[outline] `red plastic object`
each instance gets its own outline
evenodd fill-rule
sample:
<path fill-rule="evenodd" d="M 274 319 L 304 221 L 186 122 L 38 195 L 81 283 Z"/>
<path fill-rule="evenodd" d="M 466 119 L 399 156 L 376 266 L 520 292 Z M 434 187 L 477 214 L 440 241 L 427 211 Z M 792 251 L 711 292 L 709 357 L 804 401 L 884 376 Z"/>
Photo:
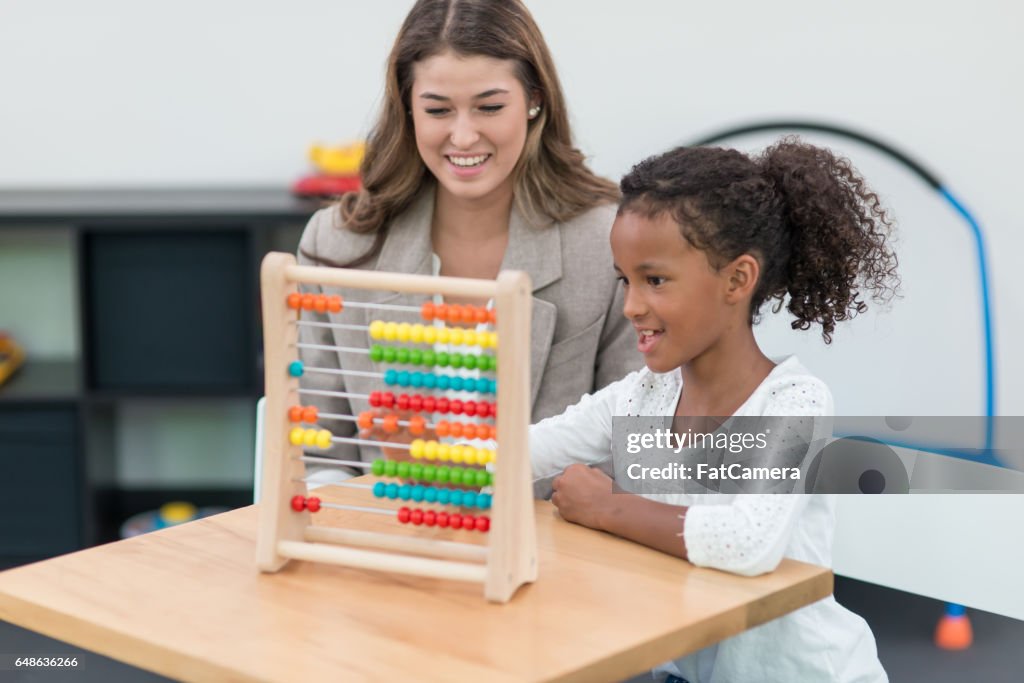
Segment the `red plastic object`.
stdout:
<path fill-rule="evenodd" d="M 290 504 L 292 509 L 297 512 L 301 512 L 305 508 L 306 502 L 304 497 L 300 495 L 296 495 L 291 498 Z"/>
<path fill-rule="evenodd" d="M 954 616 L 945 614 L 940 620 L 935 630 L 934 641 L 937 647 L 947 650 L 963 650 L 969 648 L 973 642 L 973 630 L 969 618 L 965 615 Z"/>
<path fill-rule="evenodd" d="M 361 179 L 357 176 L 339 176 L 318 175 L 301 178 L 292 185 L 292 192 L 297 195 L 304 196 L 333 196 L 361 190 Z"/>
<path fill-rule="evenodd" d="M 309 511 L 313 513 L 318 512 L 321 507 L 321 500 L 317 497 L 311 497 L 306 500 L 306 506 Z"/>

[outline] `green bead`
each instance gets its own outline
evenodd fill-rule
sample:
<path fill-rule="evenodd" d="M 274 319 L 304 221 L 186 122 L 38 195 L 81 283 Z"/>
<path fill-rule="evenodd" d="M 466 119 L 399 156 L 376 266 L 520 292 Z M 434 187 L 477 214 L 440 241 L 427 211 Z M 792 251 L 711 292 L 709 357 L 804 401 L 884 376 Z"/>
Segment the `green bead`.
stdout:
<path fill-rule="evenodd" d="M 457 369 L 463 367 L 464 359 L 463 354 L 459 353 L 452 353 L 450 366 Z"/>
<path fill-rule="evenodd" d="M 382 345 L 372 345 L 370 351 L 370 355 L 372 361 L 379 362 L 383 359 L 384 353 Z"/>
<path fill-rule="evenodd" d="M 422 479 L 425 481 L 433 482 L 437 480 L 438 468 L 437 466 L 428 464 L 422 467 Z"/>
<path fill-rule="evenodd" d="M 419 349 L 411 349 L 409 352 L 409 363 L 416 365 L 422 365 L 423 356 L 423 352 Z"/>
<path fill-rule="evenodd" d="M 432 366 L 436 364 L 436 353 L 431 349 L 422 351 L 422 364 L 426 366 Z"/>
<path fill-rule="evenodd" d="M 463 474 L 464 470 L 460 467 L 452 467 L 449 476 L 449 482 L 454 485 L 458 485 L 462 484 L 463 480 Z"/>
<path fill-rule="evenodd" d="M 435 480 L 439 483 L 448 483 L 450 479 L 451 468 L 448 466 L 438 466 L 436 472 L 436 478 Z"/>
<path fill-rule="evenodd" d="M 449 353 L 441 351 L 437 353 L 436 365 L 440 367 L 447 367 L 450 362 L 450 357 Z"/>
<path fill-rule="evenodd" d="M 413 479 L 420 480 L 424 480 L 424 466 L 420 463 L 413 463 L 409 469 L 409 476 Z"/>
<path fill-rule="evenodd" d="M 383 358 L 385 362 L 394 362 L 396 355 L 396 348 L 388 346 L 390 347 L 384 347 L 383 354 Z"/>
<path fill-rule="evenodd" d="M 404 364 L 409 362 L 409 350 L 406 348 L 398 348 L 396 354 L 396 362 Z"/>
<path fill-rule="evenodd" d="M 385 475 L 391 477 L 396 476 L 397 470 L 397 463 L 394 461 L 387 461 L 385 465 Z"/>
<path fill-rule="evenodd" d="M 373 460 L 371 471 L 374 475 L 379 476 L 383 476 L 385 469 L 385 460 L 381 459 Z"/>
<path fill-rule="evenodd" d="M 477 357 L 471 354 L 467 354 L 464 359 L 463 365 L 467 369 L 473 370 L 477 368 L 478 364 Z"/>
<path fill-rule="evenodd" d="M 488 362 L 488 370 L 492 370 L 492 371 L 497 369 L 497 357 L 493 356 L 488 356 L 489 361 Z"/>
<path fill-rule="evenodd" d="M 491 482 L 491 474 L 486 470 L 481 469 L 476 471 L 474 478 L 474 485 L 479 487 L 488 486 Z"/>
<path fill-rule="evenodd" d="M 403 478 L 408 478 L 410 475 L 410 463 L 404 461 L 399 463 L 398 463 L 396 472 L 398 477 Z"/>

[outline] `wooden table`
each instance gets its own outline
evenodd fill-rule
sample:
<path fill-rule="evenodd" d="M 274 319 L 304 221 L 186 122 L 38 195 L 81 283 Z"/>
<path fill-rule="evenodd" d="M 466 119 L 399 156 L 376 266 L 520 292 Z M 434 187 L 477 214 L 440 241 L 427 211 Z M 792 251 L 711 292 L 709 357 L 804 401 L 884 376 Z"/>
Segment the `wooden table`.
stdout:
<path fill-rule="evenodd" d="M 256 507 L 249 507 L 128 540 L 101 546 L 0 573 L 0 619 L 173 678 L 191 681 L 586 681 L 617 680 L 704 647 L 832 594 L 832 573 L 827 569 L 786 559 L 773 574 L 750 579 L 700 568 L 647 548 L 560 520 L 550 503 L 536 502 L 540 580 L 521 589 L 507 606 L 486 603 L 479 585 L 377 573 L 294 561 L 277 574 L 262 575 L 255 570 Z M 398 525 L 381 515 L 323 510 L 315 520 L 329 523 L 332 515 L 345 515 L 351 527 L 376 529 Z M 323 499 L 380 505 L 364 489 L 332 488 L 317 492 Z M 400 533 L 452 534 L 451 530 L 398 528 Z"/>

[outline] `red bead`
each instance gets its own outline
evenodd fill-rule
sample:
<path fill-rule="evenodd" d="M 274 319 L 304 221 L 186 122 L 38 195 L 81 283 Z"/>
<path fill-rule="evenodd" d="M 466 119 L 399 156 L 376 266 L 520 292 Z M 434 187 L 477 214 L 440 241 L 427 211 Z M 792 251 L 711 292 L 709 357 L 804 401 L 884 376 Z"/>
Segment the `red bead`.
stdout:
<path fill-rule="evenodd" d="M 441 511 L 437 513 L 437 524 L 439 527 L 446 528 L 449 526 L 449 513 Z"/>
<path fill-rule="evenodd" d="M 340 313 L 343 309 L 343 302 L 341 297 L 337 295 L 332 295 L 328 297 L 327 303 L 327 307 L 330 312 L 335 313 Z"/>
<path fill-rule="evenodd" d="M 462 414 L 463 410 L 463 403 L 460 399 L 455 399 L 450 402 L 449 408 L 450 412 L 457 415 Z"/>
<path fill-rule="evenodd" d="M 476 520 L 475 526 L 477 531 L 485 532 L 489 531 L 490 521 L 488 517 L 484 516 L 479 516 Z"/>
<path fill-rule="evenodd" d="M 395 403 L 395 395 L 391 392 L 382 392 L 381 397 L 381 405 L 386 408 L 390 408 L 394 407 Z"/>
<path fill-rule="evenodd" d="M 299 405 L 290 407 L 288 414 L 290 422 L 300 422 L 302 419 L 303 407 Z"/>
<path fill-rule="evenodd" d="M 397 405 L 399 409 L 404 410 L 408 410 L 410 406 L 410 396 L 406 394 L 403 394 L 397 397 Z"/>
<path fill-rule="evenodd" d="M 421 307 L 421 316 L 423 320 L 428 321 L 432 321 L 434 317 L 435 313 L 434 303 L 428 301 L 424 303 Z"/>
<path fill-rule="evenodd" d="M 297 309 L 301 308 L 302 303 L 302 295 L 297 292 L 293 292 L 287 296 L 287 303 L 288 307 L 293 309 Z"/>
<path fill-rule="evenodd" d="M 397 517 L 399 522 L 405 524 L 410 521 L 411 511 L 408 507 L 401 507 L 398 511 Z"/>
<path fill-rule="evenodd" d="M 417 412 L 421 411 L 423 407 L 423 397 L 420 395 L 414 395 L 410 397 L 409 408 L 411 410 Z"/>
<path fill-rule="evenodd" d="M 443 413 L 447 413 L 449 410 L 450 400 L 444 397 L 442 397 L 437 399 L 436 412 Z"/>
<path fill-rule="evenodd" d="M 415 525 L 421 525 L 423 522 L 423 511 L 420 509 L 415 509 L 411 511 L 411 522 Z"/>
<path fill-rule="evenodd" d="M 423 411 L 431 413 L 435 411 L 437 403 L 435 398 L 432 396 L 426 396 L 423 400 Z"/>
<path fill-rule="evenodd" d="M 301 512 L 305 508 L 306 502 L 305 497 L 301 495 L 296 495 L 291 498 L 290 503 L 291 507 L 294 511 Z"/>
<path fill-rule="evenodd" d="M 432 510 L 428 510 L 423 513 L 423 523 L 428 526 L 435 526 L 437 522 L 437 513 Z"/>
<path fill-rule="evenodd" d="M 458 513 L 454 513 L 449 516 L 448 522 L 450 526 L 455 529 L 461 528 L 462 522 L 462 516 Z"/>
<path fill-rule="evenodd" d="M 382 395 L 380 391 L 372 391 L 369 396 L 369 404 L 373 407 L 380 407 L 382 403 L 381 400 Z"/>
<path fill-rule="evenodd" d="M 317 497 L 309 497 L 306 502 L 306 506 L 309 510 L 309 511 L 314 513 L 319 511 L 321 507 L 321 500 Z"/>
<path fill-rule="evenodd" d="M 464 403 L 464 411 L 467 416 L 475 416 L 477 413 L 477 404 L 474 400 L 469 400 Z"/>
<path fill-rule="evenodd" d="M 476 518 L 472 515 L 464 515 L 462 521 L 462 528 L 468 530 L 472 530 L 475 528 Z"/>
<path fill-rule="evenodd" d="M 489 403 L 488 406 L 488 410 L 490 417 L 497 417 L 498 412 L 498 408 L 496 403 Z"/>

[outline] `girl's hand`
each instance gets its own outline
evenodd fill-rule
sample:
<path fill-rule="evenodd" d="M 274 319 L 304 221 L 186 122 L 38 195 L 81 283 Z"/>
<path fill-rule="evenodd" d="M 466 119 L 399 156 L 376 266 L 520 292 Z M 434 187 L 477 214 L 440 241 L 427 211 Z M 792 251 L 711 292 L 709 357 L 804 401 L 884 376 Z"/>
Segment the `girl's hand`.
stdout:
<path fill-rule="evenodd" d="M 613 487 L 613 480 L 600 470 L 581 464 L 573 464 L 566 468 L 552 483 L 554 493 L 551 500 L 563 518 L 570 522 L 596 529 L 603 530 L 603 516 L 610 506 Z"/>

